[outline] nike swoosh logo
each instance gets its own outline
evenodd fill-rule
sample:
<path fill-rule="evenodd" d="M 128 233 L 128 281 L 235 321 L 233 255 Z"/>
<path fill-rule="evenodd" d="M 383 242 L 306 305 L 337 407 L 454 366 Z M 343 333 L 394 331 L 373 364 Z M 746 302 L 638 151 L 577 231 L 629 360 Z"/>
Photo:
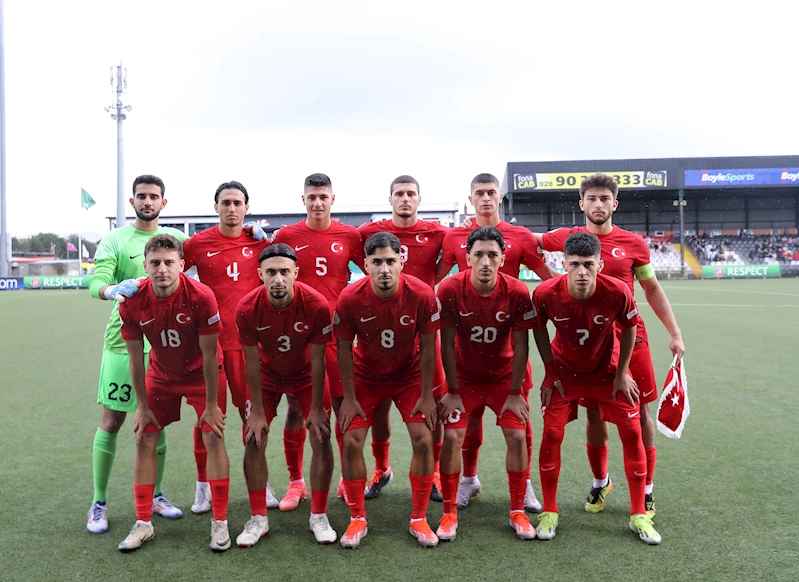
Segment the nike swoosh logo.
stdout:
<path fill-rule="evenodd" d="M 570 319 L 569 317 L 563 318 L 559 318 L 555 317 L 554 316 L 553 321 L 565 321 Z"/>
<path fill-rule="evenodd" d="M 132 260 L 143 255 L 143 253 L 140 253 L 140 254 L 132 256 L 128 256 L 130 257 L 128 258 Z"/>
<path fill-rule="evenodd" d="M 654 392 L 654 389 L 647 392 L 643 393 L 643 397 L 647 397 Z"/>
<path fill-rule="evenodd" d="M 262 331 L 271 328 L 271 326 L 265 326 L 263 327 L 256 327 L 257 332 L 258 331 Z"/>
<path fill-rule="evenodd" d="M 634 412 L 636 413 L 627 413 L 627 417 L 629 418 L 633 418 L 639 414 L 639 412 Z"/>
<path fill-rule="evenodd" d="M 144 326 L 154 321 L 155 318 L 153 318 L 145 322 L 143 322 L 140 320 L 139 324 L 140 326 Z"/>
<path fill-rule="evenodd" d="M 646 472 L 642 473 L 638 473 L 637 471 L 634 471 L 634 475 L 641 477 L 645 477 L 646 476 Z"/>
<path fill-rule="evenodd" d="M 373 320 L 377 318 L 377 316 L 371 316 L 373 317 L 365 318 L 360 318 L 360 321 L 365 323 L 366 322 Z"/>
<path fill-rule="evenodd" d="M 207 257 L 211 257 L 221 253 L 223 251 L 209 252 L 211 251 L 207 252 Z"/>
<path fill-rule="evenodd" d="M 467 248 L 467 244 L 466 243 L 462 243 L 460 246 L 460 248 L 464 248 L 463 249 Z"/>
<path fill-rule="evenodd" d="M 472 312 L 464 313 L 459 311 L 459 315 L 463 317 L 467 317 L 468 316 L 473 315 L 474 312 Z"/>
<path fill-rule="evenodd" d="M 309 247 L 309 245 L 305 245 L 303 246 L 297 246 L 293 249 L 296 251 L 299 251 Z"/>

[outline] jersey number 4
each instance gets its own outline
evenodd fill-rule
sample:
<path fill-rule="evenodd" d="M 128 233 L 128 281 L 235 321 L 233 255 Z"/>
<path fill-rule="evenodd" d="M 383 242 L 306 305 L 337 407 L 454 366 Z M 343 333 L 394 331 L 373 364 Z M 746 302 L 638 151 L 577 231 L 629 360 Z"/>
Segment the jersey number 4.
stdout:
<path fill-rule="evenodd" d="M 237 282 L 239 277 L 240 273 L 238 269 L 238 262 L 233 262 L 232 264 L 227 266 L 226 271 L 228 276 L 233 279 L 234 282 Z"/>

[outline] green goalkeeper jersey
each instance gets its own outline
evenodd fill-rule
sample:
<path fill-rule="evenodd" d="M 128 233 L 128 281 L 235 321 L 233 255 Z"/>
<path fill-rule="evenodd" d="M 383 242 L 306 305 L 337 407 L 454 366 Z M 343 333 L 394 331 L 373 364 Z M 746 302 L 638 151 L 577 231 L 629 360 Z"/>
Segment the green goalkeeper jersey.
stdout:
<path fill-rule="evenodd" d="M 99 298 L 99 291 L 102 286 L 117 284 L 125 280 L 145 276 L 143 254 L 145 245 L 150 238 L 158 234 L 170 234 L 182 242 L 188 238 L 182 231 L 168 227 L 158 227 L 155 231 L 147 232 L 137 230 L 130 224 L 112 231 L 105 236 L 97 247 L 95 255 L 95 270 L 90 283 L 90 292 L 93 297 Z M 104 348 L 113 352 L 126 353 L 126 346 L 120 331 L 121 322 L 118 303 L 114 301 L 110 319 L 107 325 L 104 337 Z M 148 345 L 145 351 L 149 351 Z"/>

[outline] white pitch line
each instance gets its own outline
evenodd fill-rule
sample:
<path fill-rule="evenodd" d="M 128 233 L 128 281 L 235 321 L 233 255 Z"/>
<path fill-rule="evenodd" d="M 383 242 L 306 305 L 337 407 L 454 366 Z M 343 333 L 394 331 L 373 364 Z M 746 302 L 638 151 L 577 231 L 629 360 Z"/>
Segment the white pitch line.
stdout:
<path fill-rule="evenodd" d="M 694 303 L 671 303 L 671 306 L 676 307 L 722 307 L 737 308 L 741 307 L 750 308 L 799 308 L 799 304 L 780 304 L 774 305 L 752 304 L 716 304 Z"/>
<path fill-rule="evenodd" d="M 685 290 L 694 290 L 712 292 L 746 293 L 760 295 L 788 296 L 791 297 L 799 297 L 799 293 L 790 293 L 774 292 L 750 290 L 740 290 L 716 288 L 696 287 L 691 287 L 679 285 L 671 285 L 667 284 L 663 287 L 668 290 L 676 289 Z"/>

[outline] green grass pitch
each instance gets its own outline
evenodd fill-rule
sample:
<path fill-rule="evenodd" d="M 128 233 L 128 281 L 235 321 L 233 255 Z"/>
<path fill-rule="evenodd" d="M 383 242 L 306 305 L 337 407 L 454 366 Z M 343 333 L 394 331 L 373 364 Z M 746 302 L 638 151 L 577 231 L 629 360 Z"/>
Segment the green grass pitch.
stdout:
<path fill-rule="evenodd" d="M 583 420 L 571 424 L 567 430 L 559 495 L 561 516 L 557 538 L 550 542 L 520 542 L 507 525 L 508 498 L 502 437 L 489 412 L 479 472 L 485 492 L 462 512 L 457 541 L 429 550 L 420 548 L 406 530 L 410 509 L 408 436 L 395 415 L 392 463 L 398 477 L 379 499 L 367 503 L 371 529 L 360 550 L 344 551 L 338 545 L 318 547 L 307 529 L 309 501 L 292 513 L 270 512 L 271 534 L 252 549 L 216 555 L 208 551 L 209 518 L 191 515 L 195 476 L 191 437 L 192 411 L 184 407 L 184 421 L 170 427 L 165 492 L 187 515 L 172 523 L 155 516 L 156 539 L 131 556 L 115 550 L 133 523 L 132 470 L 133 438 L 131 421 L 123 429 L 109 491 L 110 533 L 97 537 L 85 531 L 85 516 L 91 497 L 91 445 L 100 412 L 95 400 L 102 336 L 110 304 L 91 299 L 87 291 L 1 292 L 0 422 L 0 581 L 101 580 L 402 580 L 796 580 L 799 575 L 799 550 L 793 489 L 799 481 L 796 374 L 799 279 L 746 281 L 667 281 L 663 283 L 684 333 L 692 412 L 681 441 L 671 441 L 658 434 L 659 457 L 656 475 L 657 527 L 665 539 L 660 547 L 646 547 L 627 528 L 628 497 L 618 436 L 611 438 L 610 470 L 617 486 L 603 515 L 587 515 L 581 508 L 591 477 L 585 456 Z M 232 410 L 228 422 L 228 448 L 231 460 L 230 530 L 236 536 L 249 515 L 237 418 Z M 662 384 L 670 360 L 666 332 L 638 292 L 642 315 L 648 324 L 658 381 Z M 271 480 L 279 495 L 286 491 L 287 477 L 282 451 L 282 416 L 275 420 L 268 452 Z M 334 482 L 328 515 L 341 535 L 349 520 L 345 505 L 334 496 Z M 442 507 L 432 502 L 428 515 L 434 529 Z M 541 367 L 537 353 L 531 353 L 535 381 L 541 380 Z M 537 450 L 541 428 L 540 416 L 533 414 Z M 306 476 L 311 457 L 306 449 Z"/>

